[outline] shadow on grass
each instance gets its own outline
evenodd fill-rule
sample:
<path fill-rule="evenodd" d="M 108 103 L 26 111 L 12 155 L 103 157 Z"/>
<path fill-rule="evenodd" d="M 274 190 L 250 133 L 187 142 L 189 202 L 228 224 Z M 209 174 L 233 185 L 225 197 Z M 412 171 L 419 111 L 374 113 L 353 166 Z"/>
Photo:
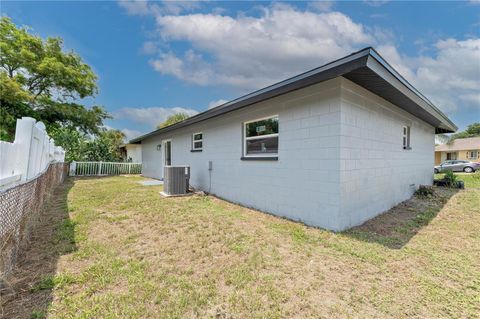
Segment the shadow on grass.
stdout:
<path fill-rule="evenodd" d="M 52 291 L 59 279 L 55 276 L 57 269 L 58 260 L 61 256 L 77 250 L 74 234 L 75 226 L 69 217 L 67 196 L 74 183 L 73 178 L 67 178 L 64 183 L 57 187 L 44 209 L 33 229 L 30 241 L 21 252 L 14 269 L 8 280 L 7 285 L 1 292 L 1 315 L 5 318 L 42 318 L 46 317 L 47 310 L 53 299 Z"/>
<path fill-rule="evenodd" d="M 359 226 L 350 229 L 342 233 L 345 236 L 355 239 L 380 244 L 391 249 L 400 249 L 406 245 L 421 229 L 429 224 L 437 215 L 454 194 L 460 190 L 441 187 L 436 187 L 434 195 L 429 197 L 419 197 L 414 195 L 412 198 L 397 205 L 386 212 L 370 220 Z"/>

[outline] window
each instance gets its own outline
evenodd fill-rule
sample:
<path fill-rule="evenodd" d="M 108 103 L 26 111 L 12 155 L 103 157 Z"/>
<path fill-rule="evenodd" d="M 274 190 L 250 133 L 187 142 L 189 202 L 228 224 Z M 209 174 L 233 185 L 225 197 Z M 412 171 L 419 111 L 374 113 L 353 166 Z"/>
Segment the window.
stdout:
<path fill-rule="evenodd" d="M 466 158 L 469 159 L 477 159 L 479 158 L 479 154 L 480 152 L 477 150 L 473 150 L 475 151 L 467 151 L 467 155 Z"/>
<path fill-rule="evenodd" d="M 410 144 L 410 126 L 404 126 L 403 129 L 403 149 L 408 150 L 410 150 L 411 149 Z"/>
<path fill-rule="evenodd" d="M 278 115 L 260 119 L 244 123 L 244 157 L 274 157 L 278 155 L 278 134 L 279 130 L 278 121 Z"/>
<path fill-rule="evenodd" d="M 203 147 L 203 133 L 201 132 L 197 133 L 194 133 L 192 136 L 192 151 L 202 151 Z"/>
<path fill-rule="evenodd" d="M 449 160 L 456 160 L 457 158 L 457 153 L 455 152 L 451 152 L 446 154 L 446 159 Z"/>

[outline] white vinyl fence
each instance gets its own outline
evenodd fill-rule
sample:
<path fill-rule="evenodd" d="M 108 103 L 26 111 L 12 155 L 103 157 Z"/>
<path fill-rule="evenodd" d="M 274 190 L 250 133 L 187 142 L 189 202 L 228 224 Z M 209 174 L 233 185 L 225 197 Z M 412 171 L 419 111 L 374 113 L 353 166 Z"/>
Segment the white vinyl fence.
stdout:
<path fill-rule="evenodd" d="M 41 122 L 36 122 L 34 118 L 24 117 L 17 120 L 15 139 L 13 143 L 0 141 L 0 189 L 11 186 L 17 183 L 28 181 L 36 177 L 47 169 L 50 163 L 59 162 L 64 162 L 65 152 L 61 147 L 55 146 L 54 141 L 48 135 L 45 130 L 45 125 Z"/>
<path fill-rule="evenodd" d="M 65 180 L 68 165 L 64 163 L 65 152 L 62 148 L 55 146 L 54 142 L 46 133 L 44 124 L 27 117 L 17 120 L 15 139 L 13 143 L 0 142 L 0 288 L 13 269 L 22 244 L 27 244 L 35 222 L 40 219 L 44 204 L 52 194 L 55 188 Z"/>
<path fill-rule="evenodd" d="M 72 162 L 70 165 L 70 176 L 99 176 L 114 175 L 137 174 L 141 174 L 142 167 L 142 163 L 116 162 Z"/>

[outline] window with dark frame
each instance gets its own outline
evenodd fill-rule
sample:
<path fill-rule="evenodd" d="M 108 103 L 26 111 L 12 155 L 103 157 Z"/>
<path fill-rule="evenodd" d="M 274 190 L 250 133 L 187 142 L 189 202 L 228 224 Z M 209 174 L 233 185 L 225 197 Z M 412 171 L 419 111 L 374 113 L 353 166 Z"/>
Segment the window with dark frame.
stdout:
<path fill-rule="evenodd" d="M 410 126 L 404 126 L 403 129 L 403 149 L 408 150 L 412 149 L 411 148 L 410 143 L 410 133 L 411 131 Z"/>
<path fill-rule="evenodd" d="M 479 157 L 479 151 L 473 150 L 475 151 L 467 151 L 467 159 L 478 159 Z"/>
<path fill-rule="evenodd" d="M 457 158 L 457 153 L 455 152 L 450 152 L 446 154 L 446 159 L 449 160 L 456 160 Z"/>
<path fill-rule="evenodd" d="M 279 134 L 278 115 L 268 117 L 259 119 L 258 119 L 244 123 L 244 157 L 276 157 L 278 154 L 278 142 Z"/>
<path fill-rule="evenodd" d="M 203 149 L 203 133 L 201 132 L 197 132 L 199 133 L 194 133 L 192 136 L 192 150 L 195 151 L 202 151 Z"/>

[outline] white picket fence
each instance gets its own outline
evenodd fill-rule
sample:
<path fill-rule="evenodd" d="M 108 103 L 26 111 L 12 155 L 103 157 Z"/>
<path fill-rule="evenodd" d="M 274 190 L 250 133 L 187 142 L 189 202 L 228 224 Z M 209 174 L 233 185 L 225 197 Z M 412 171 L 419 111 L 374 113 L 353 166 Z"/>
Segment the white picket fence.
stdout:
<path fill-rule="evenodd" d="M 142 163 L 116 162 L 72 162 L 70 165 L 70 176 L 100 176 L 113 175 L 136 174 L 141 174 L 142 168 Z"/>
<path fill-rule="evenodd" d="M 21 119 L 17 119 L 15 137 L 14 143 L 0 141 L 0 188 L 9 187 L 18 183 L 28 181 L 36 177 L 47 169 L 50 163 L 60 162 L 64 162 L 65 152 L 61 147 L 55 146 L 54 141 L 48 135 L 45 130 L 45 125 L 41 122 L 36 122 L 34 118 L 24 117 Z"/>

